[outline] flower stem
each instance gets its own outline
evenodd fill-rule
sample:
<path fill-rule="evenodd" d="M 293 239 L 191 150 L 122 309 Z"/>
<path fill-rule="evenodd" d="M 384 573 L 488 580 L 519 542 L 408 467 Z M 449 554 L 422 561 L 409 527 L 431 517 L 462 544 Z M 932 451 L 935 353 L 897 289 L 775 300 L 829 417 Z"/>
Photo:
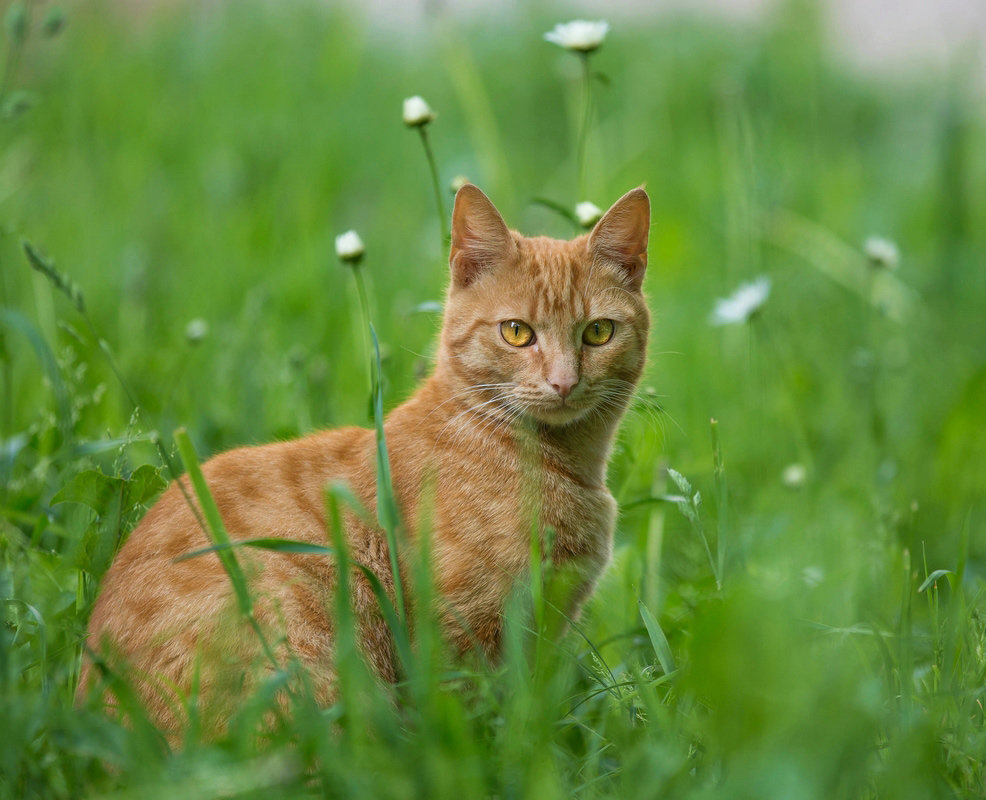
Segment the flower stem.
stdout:
<path fill-rule="evenodd" d="M 17 70 L 21 53 L 23 48 L 23 42 L 11 41 L 8 47 L 2 70 L 0 74 L 0 104 L 3 101 L 7 93 L 8 86 L 13 79 Z"/>
<path fill-rule="evenodd" d="M 580 52 L 579 55 L 582 63 L 583 85 L 583 113 L 579 133 L 577 148 L 577 201 L 584 200 L 586 196 L 585 191 L 585 166 L 588 131 L 591 109 L 591 72 L 588 52 Z"/>
<path fill-rule="evenodd" d="M 426 126 L 421 124 L 418 128 L 429 165 L 439 218 L 440 232 L 440 252 L 444 252 L 447 243 L 450 239 L 450 235 L 446 227 L 446 217 L 439 180 L 436 162 L 427 135 Z"/>
<path fill-rule="evenodd" d="M 352 270 L 359 298 L 362 320 L 361 326 L 364 355 L 363 361 L 367 368 L 367 387 L 372 396 L 373 391 L 372 356 L 369 336 L 370 320 L 369 307 L 362 273 L 357 263 Z"/>

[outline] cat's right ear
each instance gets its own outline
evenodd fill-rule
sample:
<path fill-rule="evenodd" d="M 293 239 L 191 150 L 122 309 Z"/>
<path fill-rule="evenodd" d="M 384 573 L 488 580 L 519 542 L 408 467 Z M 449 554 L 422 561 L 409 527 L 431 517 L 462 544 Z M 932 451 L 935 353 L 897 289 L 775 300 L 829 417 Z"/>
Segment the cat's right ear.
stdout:
<path fill-rule="evenodd" d="M 650 225 L 650 203 L 648 195 L 641 186 L 628 192 L 610 208 L 589 234 L 589 246 L 594 255 L 619 266 L 621 273 L 629 288 L 636 292 L 640 290 L 647 264 L 647 248 Z"/>
<path fill-rule="evenodd" d="M 450 261 L 453 283 L 456 288 L 466 288 L 483 272 L 516 254 L 516 245 L 502 217 L 487 196 L 473 184 L 465 184 L 456 193 L 452 218 Z"/>

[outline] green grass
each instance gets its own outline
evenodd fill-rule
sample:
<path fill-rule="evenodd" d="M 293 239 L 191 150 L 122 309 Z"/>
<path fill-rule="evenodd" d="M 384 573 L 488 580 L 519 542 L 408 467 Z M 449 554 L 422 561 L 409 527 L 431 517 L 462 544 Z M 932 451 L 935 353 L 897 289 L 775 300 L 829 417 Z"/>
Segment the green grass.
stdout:
<path fill-rule="evenodd" d="M 823 38 L 815 5 L 792 1 L 758 27 L 682 21 L 617 22 L 592 65 L 601 73 L 587 145 L 586 198 L 575 197 L 581 90 L 578 60 L 539 38 L 559 19 L 529 5 L 512 20 L 471 26 L 442 19 L 400 40 L 315 4 L 231 4 L 140 18 L 80 6 L 56 39 L 29 35 L 9 90 L 28 90 L 38 103 L 0 124 L 0 731 L 0 795 L 14 797 L 134 796 L 546 797 L 971 798 L 986 793 L 986 597 L 986 354 L 986 119 L 972 89 L 975 72 L 959 64 L 946 78 L 919 71 L 884 79 L 854 75 Z M 383 406 L 399 404 L 428 369 L 438 318 L 414 307 L 440 298 L 447 277 L 429 169 L 418 135 L 400 124 L 401 99 L 420 92 L 440 115 L 428 130 L 443 185 L 462 172 L 487 191 L 510 223 L 524 232 L 572 236 L 572 224 L 533 200 L 609 202 L 644 182 L 654 203 L 647 292 L 654 318 L 649 369 L 611 460 L 610 484 L 622 507 L 615 557 L 577 629 L 552 638 L 551 575 L 521 591 L 510 611 L 503 665 L 447 665 L 425 620 L 401 688 L 374 688 L 348 640 L 340 639 L 342 702 L 319 710 L 287 663 L 237 709 L 227 736 L 204 742 L 196 724 L 174 753 L 127 696 L 127 675 L 107 673 L 131 713 L 129 727 L 73 700 L 82 637 L 99 581 L 117 546 L 180 463 L 171 432 L 184 425 L 199 455 L 343 424 L 371 425 L 363 319 L 351 273 L 334 259 L 333 236 L 355 227 L 368 245 L 362 269 L 380 351 Z M 774 281 L 769 301 L 749 324 L 716 328 L 707 323 L 714 301 L 762 273 Z M 894 239 L 902 255 L 894 275 L 874 274 L 861 249 L 873 233 Z M 64 292 L 27 262 L 22 240 L 70 282 Z M 781 474 L 793 462 L 804 466 L 804 483 L 787 486 Z M 209 323 L 204 339 L 185 336 L 195 319 Z M 287 714 L 272 699 L 286 685 L 292 693 Z M 427 592 L 426 569 L 412 577 Z"/>

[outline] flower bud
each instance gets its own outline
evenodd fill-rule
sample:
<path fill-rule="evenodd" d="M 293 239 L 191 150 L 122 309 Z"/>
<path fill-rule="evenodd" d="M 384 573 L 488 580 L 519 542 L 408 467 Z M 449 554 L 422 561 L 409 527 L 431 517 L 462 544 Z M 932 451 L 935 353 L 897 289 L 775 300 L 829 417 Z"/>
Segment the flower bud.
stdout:
<path fill-rule="evenodd" d="M 871 236 L 864 243 L 864 253 L 872 267 L 892 270 L 896 269 L 899 261 L 899 252 L 895 243 L 888 239 L 877 236 Z"/>
<path fill-rule="evenodd" d="M 188 322 L 185 329 L 185 336 L 187 341 L 191 344 L 197 344 L 207 337 L 209 331 L 209 327 L 207 321 L 201 318 L 195 318 Z"/>
<path fill-rule="evenodd" d="M 403 120 L 405 124 L 410 127 L 420 127 L 425 125 L 432 121 L 436 116 L 426 101 L 421 97 L 416 95 L 405 99 L 403 102 Z"/>
<path fill-rule="evenodd" d="M 8 37 L 13 45 L 19 45 L 23 43 L 27 35 L 28 19 L 27 10 L 25 4 L 20 0 L 16 0 L 8 6 L 4 19 L 4 26 Z"/>
<path fill-rule="evenodd" d="M 579 224 L 584 228 L 590 228 L 601 219 L 603 213 L 601 209 L 593 203 L 588 201 L 579 202 L 575 207 L 575 214 Z"/>
<path fill-rule="evenodd" d="M 64 26 L 65 22 L 65 15 L 61 8 L 57 7 L 52 7 L 47 12 L 42 23 L 41 29 L 44 35 L 48 37 L 53 37 L 60 33 Z"/>
<path fill-rule="evenodd" d="M 747 322 L 755 316 L 769 297 L 771 286 L 771 280 L 764 275 L 751 282 L 742 284 L 730 297 L 717 299 L 715 307 L 709 319 L 709 323 L 716 326 Z"/>
<path fill-rule="evenodd" d="M 341 261 L 353 264 L 357 264 L 361 259 L 365 250 L 363 242 L 358 234 L 353 230 L 349 230 L 335 238 L 335 246 L 337 255 Z"/>
<path fill-rule="evenodd" d="M 782 473 L 782 481 L 785 486 L 792 488 L 799 488 L 804 484 L 807 478 L 807 470 L 804 465 L 797 463 L 791 463 L 785 467 Z"/>
<path fill-rule="evenodd" d="M 544 34 L 544 40 L 556 44 L 568 50 L 585 53 L 589 53 L 599 48 L 604 40 L 609 28 L 608 22 L 602 21 L 575 20 L 570 22 L 557 24 L 553 30 Z"/>

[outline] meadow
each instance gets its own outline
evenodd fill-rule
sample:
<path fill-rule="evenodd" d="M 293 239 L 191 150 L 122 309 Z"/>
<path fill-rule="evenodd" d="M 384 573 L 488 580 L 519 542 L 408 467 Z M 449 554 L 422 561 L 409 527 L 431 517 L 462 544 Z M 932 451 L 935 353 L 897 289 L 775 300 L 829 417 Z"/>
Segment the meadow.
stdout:
<path fill-rule="evenodd" d="M 591 61 L 591 112 L 579 171 L 585 90 L 579 57 L 541 38 L 570 15 L 537 3 L 469 23 L 441 14 L 421 29 L 397 35 L 319 3 L 227 3 L 140 11 L 99 4 L 73 6 L 63 28 L 51 21 L 51 2 L 6 3 L 0 124 L 0 797 L 571 797 L 942 798 L 986 795 L 986 153 L 980 65 L 958 56 L 947 74 L 923 69 L 883 76 L 856 73 L 826 38 L 817 4 L 791 0 L 754 25 L 677 18 L 617 20 Z M 646 292 L 654 315 L 648 369 L 611 459 L 609 483 L 621 506 L 614 559 L 578 625 L 559 635 L 552 621 L 548 572 L 536 567 L 509 611 L 503 664 L 449 664 L 425 618 L 397 689 L 375 687 L 351 652 L 344 660 L 340 703 L 323 710 L 300 690 L 278 704 L 291 664 L 247 698 L 218 740 L 203 733 L 190 697 L 184 746 L 173 748 L 143 717 L 124 673 L 106 675 L 130 716 L 127 724 L 73 698 L 88 616 L 113 552 L 182 463 L 174 431 L 184 428 L 200 460 L 225 449 L 347 424 L 373 425 L 363 318 L 352 268 L 335 258 L 334 236 L 355 228 L 367 246 L 360 268 L 380 351 L 379 396 L 385 409 L 400 403 L 429 369 L 448 270 L 441 221 L 420 135 L 401 121 L 401 100 L 420 93 L 438 114 L 428 127 L 445 217 L 459 174 L 481 186 L 516 229 L 566 238 L 580 232 L 569 211 L 586 199 L 605 209 L 628 189 L 645 183 L 654 208 Z M 717 301 L 763 276 L 770 284 L 762 303 L 727 324 L 712 324 Z"/>

